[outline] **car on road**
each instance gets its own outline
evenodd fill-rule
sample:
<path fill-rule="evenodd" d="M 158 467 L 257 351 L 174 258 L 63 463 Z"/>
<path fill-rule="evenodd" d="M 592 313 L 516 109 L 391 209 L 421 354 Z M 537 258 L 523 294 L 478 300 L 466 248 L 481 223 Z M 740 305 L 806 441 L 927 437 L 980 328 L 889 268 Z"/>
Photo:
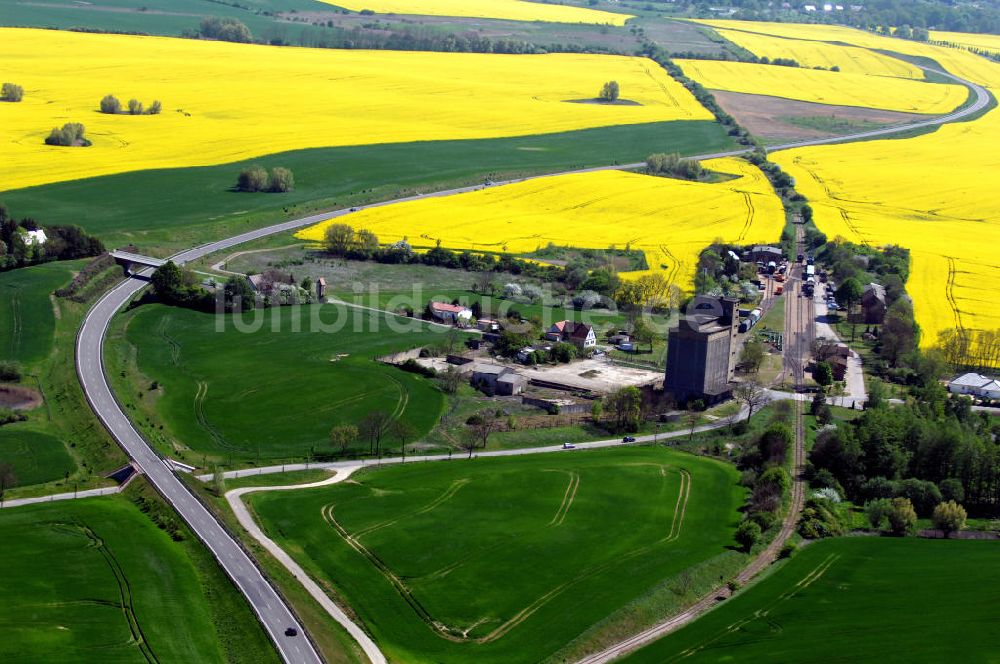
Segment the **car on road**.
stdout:
<path fill-rule="evenodd" d="M 624 436 L 622 440 L 623 443 L 628 443 L 635 442 L 637 438 L 630 436 Z"/>
<path fill-rule="evenodd" d="M 356 207 L 351 207 L 349 211 L 352 212 L 356 212 L 360 209 Z"/>
<path fill-rule="evenodd" d="M 289 637 L 293 637 L 298 635 L 298 632 L 296 628 L 292 627 L 288 627 L 284 632 L 285 636 Z"/>
<path fill-rule="evenodd" d="M 828 300 L 827 305 L 828 310 L 835 311 L 839 310 L 839 305 L 834 301 L 829 301 Z"/>
<path fill-rule="evenodd" d="M 572 443 L 566 442 L 562 444 L 562 449 L 574 449 L 577 447 Z"/>

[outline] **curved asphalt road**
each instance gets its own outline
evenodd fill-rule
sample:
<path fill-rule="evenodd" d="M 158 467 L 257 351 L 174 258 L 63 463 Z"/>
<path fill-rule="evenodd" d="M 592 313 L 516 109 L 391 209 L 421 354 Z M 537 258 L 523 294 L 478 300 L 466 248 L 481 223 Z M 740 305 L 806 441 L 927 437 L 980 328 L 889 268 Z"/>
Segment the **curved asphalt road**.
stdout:
<path fill-rule="evenodd" d="M 104 338 L 112 317 L 146 285 L 145 281 L 127 280 L 104 295 L 94 306 L 83 321 L 77 340 L 76 366 L 82 387 L 92 408 L 102 422 L 157 489 L 205 544 L 247 599 L 276 646 L 284 662 L 310 664 L 322 661 L 288 606 L 241 547 L 166 465 L 131 423 L 116 400 L 106 379 L 103 358 Z M 928 69 L 953 79 L 969 88 L 977 99 L 966 108 L 947 115 L 907 125 L 864 132 L 844 137 L 807 141 L 770 147 L 770 151 L 880 137 L 960 120 L 985 108 L 990 99 L 989 93 L 982 87 L 941 71 Z M 268 235 L 296 229 L 350 213 L 345 209 L 329 213 L 317 214 L 248 232 L 181 252 L 172 257 L 175 262 L 183 263 Z M 386 201 L 367 208 L 423 198 L 449 195 L 480 189 L 479 185 Z M 570 172 L 582 172 L 641 167 L 641 163 L 584 169 Z M 703 159 L 746 154 L 748 149 L 691 157 Z M 285 637 L 284 630 L 293 626 L 298 632 L 297 636 Z"/>

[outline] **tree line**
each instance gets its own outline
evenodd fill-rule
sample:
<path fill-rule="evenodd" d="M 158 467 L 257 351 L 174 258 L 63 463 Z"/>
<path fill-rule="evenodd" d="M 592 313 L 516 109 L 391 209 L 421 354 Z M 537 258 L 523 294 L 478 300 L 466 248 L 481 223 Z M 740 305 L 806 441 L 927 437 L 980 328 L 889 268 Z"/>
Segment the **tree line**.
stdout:
<path fill-rule="evenodd" d="M 972 411 L 968 400 L 947 395 L 943 387 L 938 384 L 924 391 L 922 399 L 914 400 L 907 408 L 891 407 L 876 393 L 861 417 L 820 433 L 809 456 L 808 476 L 833 488 L 859 505 L 879 499 L 907 498 L 919 517 L 930 517 L 935 507 L 943 501 L 953 500 L 966 506 L 978 516 L 1000 516 L 1000 447 L 995 443 L 1000 427 L 985 414 Z"/>
<path fill-rule="evenodd" d="M 105 249 L 100 240 L 74 225 L 40 225 L 33 219 L 26 217 L 17 222 L 4 206 L 0 205 L 0 271 L 19 268 L 39 263 L 60 260 L 69 260 L 94 256 L 104 253 Z M 47 238 L 44 243 L 35 242 L 28 244 L 26 232 L 43 230 Z"/>

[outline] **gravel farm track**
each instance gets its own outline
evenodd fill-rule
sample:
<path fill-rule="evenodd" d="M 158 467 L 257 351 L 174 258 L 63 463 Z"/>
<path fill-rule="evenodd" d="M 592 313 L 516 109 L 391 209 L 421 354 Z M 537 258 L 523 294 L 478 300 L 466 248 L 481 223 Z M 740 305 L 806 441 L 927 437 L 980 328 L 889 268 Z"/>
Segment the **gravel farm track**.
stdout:
<path fill-rule="evenodd" d="M 105 374 L 103 352 L 106 333 L 112 318 L 147 285 L 151 269 L 147 269 L 115 286 L 96 303 L 85 317 L 78 334 L 76 346 L 76 369 L 82 388 L 94 412 L 138 468 L 205 544 L 233 582 L 246 598 L 285 662 L 310 664 L 322 661 L 296 615 L 241 545 L 186 486 L 133 425 L 116 399 Z M 805 141 L 769 147 L 770 151 L 878 138 L 958 121 L 983 111 L 991 102 L 992 96 L 982 87 L 936 69 L 924 67 L 928 71 L 950 78 L 967 87 L 975 98 L 970 104 L 953 113 L 910 124 L 868 131 L 846 136 Z M 350 213 L 349 208 L 283 222 L 183 251 L 170 258 L 177 263 L 185 263 L 259 238 L 296 229 Z M 584 661 L 590 662 L 609 661 L 668 631 L 664 626 L 682 617 L 677 616 L 653 629 L 661 631 L 639 640 L 640 634 Z M 451 195 L 476 190 L 480 186 L 471 186 L 381 202 L 379 206 L 423 198 Z M 692 156 L 693 160 L 745 155 L 749 148 L 716 154 Z M 643 163 L 590 168 L 575 172 L 640 168 Z M 801 496 L 791 506 L 782 535 L 797 515 L 797 503 L 801 503 Z M 367 655 L 376 662 L 382 653 L 365 649 Z M 760 555 L 743 573 L 752 572 L 760 560 Z M 288 627 L 298 631 L 294 636 L 285 636 Z M 796 464 L 801 462 L 800 451 L 796 449 Z"/>

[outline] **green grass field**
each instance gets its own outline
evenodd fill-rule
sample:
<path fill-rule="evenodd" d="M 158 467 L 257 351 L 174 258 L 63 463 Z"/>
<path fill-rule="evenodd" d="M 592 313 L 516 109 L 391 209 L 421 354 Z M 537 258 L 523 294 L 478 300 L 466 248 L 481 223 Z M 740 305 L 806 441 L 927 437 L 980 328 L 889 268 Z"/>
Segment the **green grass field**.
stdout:
<path fill-rule="evenodd" d="M 97 421 L 84 398 L 77 379 L 73 358 L 75 337 L 80 320 L 89 305 L 51 297 L 53 291 L 69 282 L 73 272 L 83 268 L 86 260 L 51 263 L 0 273 L 0 360 L 13 359 L 22 365 L 22 386 L 38 391 L 45 399 L 41 406 L 24 412 L 29 421 L 0 427 L 0 461 L 11 464 L 16 478 L 15 487 L 7 497 L 16 497 L 68 490 L 75 484 L 84 489 L 108 483 L 102 476 L 125 462 L 125 457 Z"/>
<path fill-rule="evenodd" d="M 250 501 L 267 532 L 323 583 L 329 583 L 370 629 L 390 660 L 414 662 L 486 662 L 539 661 L 561 649 L 605 618 L 690 567 L 727 552 L 743 496 L 734 467 L 661 448 L 606 451 L 576 451 L 536 456 L 409 464 L 364 472 L 345 484 L 298 491 L 251 495 Z"/>
<path fill-rule="evenodd" d="M 170 36 L 177 36 L 184 31 L 196 31 L 202 18 L 209 16 L 233 17 L 245 23 L 257 34 L 275 25 L 275 20 L 256 12 L 260 11 L 317 10 L 330 9 L 329 5 L 311 0 L 243 0 L 239 3 L 225 3 L 208 0 L 144 0 L 140 3 L 129 0 L 102 0 L 98 3 L 75 2 L 71 0 L 55 0 L 43 3 L 32 3 L 21 0 L 0 0 L 0 25 L 21 27 L 78 28 L 132 32 Z"/>
<path fill-rule="evenodd" d="M 119 395 L 141 425 L 145 419 L 163 424 L 164 430 L 148 427 L 151 438 L 164 451 L 201 465 L 205 460 L 233 464 L 306 457 L 311 451 L 332 452 L 327 435 L 334 424 L 357 424 L 369 411 L 381 409 L 413 426 L 412 440 L 426 433 L 436 422 L 443 406 L 443 395 L 429 379 L 373 362 L 373 357 L 441 340 L 441 330 L 424 324 L 331 305 L 259 310 L 260 329 L 244 332 L 236 327 L 233 316 L 218 316 L 157 305 L 146 305 L 120 318 L 113 331 L 108 354 Z M 333 328 L 339 312 L 350 316 L 339 330 Z M 411 332 L 392 331 L 393 323 L 416 326 Z M 355 451 L 368 453 L 368 443 L 359 441 Z M 382 443 L 398 446 L 389 436 Z M 321 330 L 316 320 L 332 327 Z M 217 331 L 217 323 L 225 324 L 225 331 Z M 130 380 L 120 380 L 124 370 Z M 255 314 L 246 315 L 248 325 Z"/>
<path fill-rule="evenodd" d="M 72 277 L 71 266 L 78 263 L 54 262 L 17 270 L 0 273 L 0 359 L 10 359 L 25 364 L 30 364 L 44 359 L 51 352 L 55 327 L 55 316 L 49 296 L 53 291 L 67 283 Z"/>
<path fill-rule="evenodd" d="M 1000 573 L 996 561 L 1000 555 L 1000 542 L 991 542 L 872 538 L 851 538 L 816 542 L 798 553 L 777 572 L 685 628 L 641 650 L 625 660 L 631 664 L 683 661 L 708 662 L 944 662 L 995 662 L 1000 651 L 1000 632 L 995 621 Z"/>
<path fill-rule="evenodd" d="M 687 121 L 613 127 L 563 133 L 488 140 L 443 141 L 317 149 L 288 152 L 237 163 L 201 168 L 151 170 L 2 192 L 2 200 L 14 216 L 31 216 L 45 223 L 78 223 L 112 246 L 133 242 L 144 251 L 164 254 L 284 219 L 302 216 L 312 212 L 392 198 L 399 195 L 507 177 L 606 164 L 642 161 L 652 152 L 707 153 L 729 148 L 734 144 L 717 122 Z M 295 191 L 281 196 L 231 192 L 240 169 L 250 163 L 291 168 L 295 175 Z"/>
<path fill-rule="evenodd" d="M 0 660 L 11 662 L 277 662 L 277 656 L 248 607 L 203 547 L 189 536 L 183 542 L 175 542 L 123 496 L 20 507 L 0 512 L 0 566 L 3 570 L 3 601 L 0 605 Z"/>
<path fill-rule="evenodd" d="M 0 428 L 0 461 L 10 464 L 16 478 L 16 486 L 33 485 L 64 478 L 76 470 L 76 464 L 62 441 L 46 432 L 35 430 L 35 424 L 26 422 L 6 425 Z"/>

